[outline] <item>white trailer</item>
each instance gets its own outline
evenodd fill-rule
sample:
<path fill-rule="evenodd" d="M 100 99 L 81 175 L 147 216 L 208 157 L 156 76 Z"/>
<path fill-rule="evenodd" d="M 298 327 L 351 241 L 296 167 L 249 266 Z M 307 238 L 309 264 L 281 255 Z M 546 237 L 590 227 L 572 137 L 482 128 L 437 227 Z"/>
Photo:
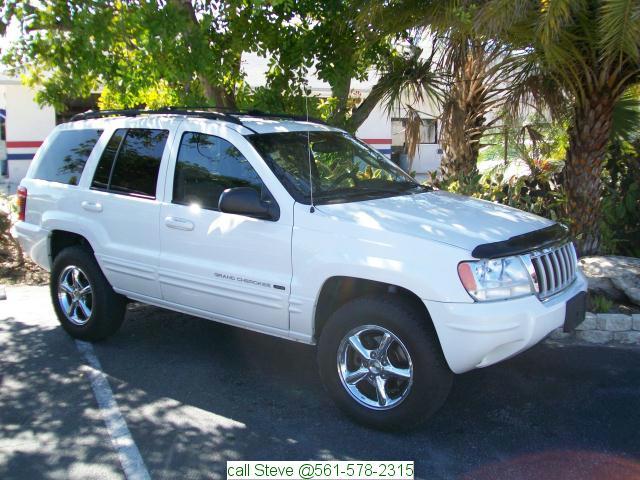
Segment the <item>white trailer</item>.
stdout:
<path fill-rule="evenodd" d="M 56 117 L 55 110 L 49 106 L 41 107 L 35 102 L 33 90 L 21 84 L 19 79 L 4 77 L 0 77 L 0 109 L 4 110 L 4 134 L 0 148 L 0 158 L 4 163 L 1 173 L 2 190 L 6 193 L 13 193 L 19 183 L 25 175 L 35 153 L 43 141 L 56 125 Z"/>

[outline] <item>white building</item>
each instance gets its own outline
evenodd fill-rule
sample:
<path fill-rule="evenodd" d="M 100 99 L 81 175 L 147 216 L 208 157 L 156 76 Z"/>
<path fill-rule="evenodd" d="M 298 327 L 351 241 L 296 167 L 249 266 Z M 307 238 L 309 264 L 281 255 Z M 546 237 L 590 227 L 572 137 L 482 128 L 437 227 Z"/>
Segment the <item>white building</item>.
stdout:
<path fill-rule="evenodd" d="M 20 181 L 24 176 L 35 153 L 46 137 L 56 125 L 56 117 L 55 110 L 50 107 L 41 107 L 34 101 L 34 91 L 21 84 L 19 80 L 0 76 L 0 109 L 3 116 L 2 135 L 0 139 L 0 171 L 3 175 L 2 180 L 4 180 L 2 187 L 5 192 L 13 193 Z"/>
<path fill-rule="evenodd" d="M 33 90 L 21 84 L 19 80 L 0 76 L 0 116 L 4 115 L 6 136 L 1 136 L 0 147 L 0 168 L 2 188 L 5 192 L 13 193 L 26 172 L 32 158 L 40 145 L 56 124 L 56 111 L 50 107 L 41 107 L 35 102 Z M 358 137 L 391 158 L 407 170 L 414 171 L 418 180 L 423 180 L 429 172 L 437 169 L 440 164 L 441 150 L 438 144 L 439 125 L 436 117 L 437 113 L 433 107 L 418 105 L 413 107 L 424 113 L 421 137 L 421 144 L 411 165 L 402 153 L 404 149 L 404 129 L 403 122 L 405 115 L 399 107 L 389 116 L 383 105 L 378 105 L 357 131 Z M 313 95 L 330 97 L 330 91 L 327 86 L 314 79 L 310 79 Z M 353 94 L 363 99 L 372 86 L 366 83 L 355 84 Z M 252 74 L 250 67 L 248 75 Z M 259 77 L 256 83 L 260 83 Z"/>

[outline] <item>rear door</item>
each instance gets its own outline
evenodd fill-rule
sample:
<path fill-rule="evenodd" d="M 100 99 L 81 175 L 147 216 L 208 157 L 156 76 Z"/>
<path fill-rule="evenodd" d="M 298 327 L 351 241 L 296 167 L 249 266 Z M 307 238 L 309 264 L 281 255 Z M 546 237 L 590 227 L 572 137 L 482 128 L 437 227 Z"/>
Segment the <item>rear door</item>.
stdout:
<path fill-rule="evenodd" d="M 277 181 L 271 172 L 239 133 L 215 123 L 185 120 L 176 134 L 168 170 L 165 198 L 161 208 L 161 251 L 159 276 L 164 299 L 191 312 L 223 321 L 286 336 L 289 325 L 288 297 L 291 278 L 291 244 L 293 201 L 283 190 L 280 184 L 266 183 Z M 225 189 L 240 186 L 255 188 L 265 200 L 278 202 L 281 214 L 277 222 L 218 212 L 218 199 Z"/>
<path fill-rule="evenodd" d="M 168 155 L 167 145 L 172 138 L 172 129 L 176 119 L 157 117 L 126 122 L 113 130 L 98 162 L 89 189 L 84 192 L 80 203 L 86 217 L 95 219 L 94 223 L 100 231 L 100 238 L 95 253 L 104 273 L 114 288 L 122 293 L 151 298 L 160 299 L 161 295 L 157 277 L 158 258 L 160 249 L 159 232 L 160 198 L 164 189 L 157 187 L 165 182 L 162 165 Z"/>

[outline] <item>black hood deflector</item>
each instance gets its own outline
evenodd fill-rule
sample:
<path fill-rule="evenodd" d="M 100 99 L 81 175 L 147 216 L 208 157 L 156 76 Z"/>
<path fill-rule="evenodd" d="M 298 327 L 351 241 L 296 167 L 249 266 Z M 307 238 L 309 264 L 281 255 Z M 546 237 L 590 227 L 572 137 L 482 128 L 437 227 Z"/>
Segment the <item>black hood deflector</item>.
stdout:
<path fill-rule="evenodd" d="M 479 245 L 474 248 L 472 252 L 472 256 L 479 259 L 487 259 L 521 254 L 540 249 L 556 244 L 563 243 L 569 240 L 568 228 L 558 223 L 556 223 L 548 227 L 512 237 L 507 240 Z"/>

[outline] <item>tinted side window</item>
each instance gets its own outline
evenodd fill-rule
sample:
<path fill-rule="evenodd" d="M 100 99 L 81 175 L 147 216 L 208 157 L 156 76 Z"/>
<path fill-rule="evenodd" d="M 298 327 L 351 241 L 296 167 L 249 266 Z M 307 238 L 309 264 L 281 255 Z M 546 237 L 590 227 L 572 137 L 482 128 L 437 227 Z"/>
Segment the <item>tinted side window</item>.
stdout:
<path fill-rule="evenodd" d="M 115 132 L 103 154 L 95 174 L 92 186 L 96 188 L 105 188 L 113 192 L 155 198 L 157 181 L 160 163 L 168 135 L 168 130 L 144 129 L 130 129 L 125 131 L 121 129 Z"/>
<path fill-rule="evenodd" d="M 93 188 L 107 189 L 112 168 L 115 157 L 121 142 L 126 134 L 126 129 L 119 129 L 114 132 L 102 154 L 95 172 L 92 184 Z"/>
<path fill-rule="evenodd" d="M 87 129 L 83 130 L 68 130 L 59 132 L 47 149 L 35 174 L 34 178 L 72 185 L 78 184 L 87 160 L 102 133 L 102 130 Z"/>
<path fill-rule="evenodd" d="M 236 187 L 251 187 L 263 194 L 263 183 L 253 168 L 237 148 L 227 141 L 218 137 L 198 133 L 186 132 L 182 137 L 178 154 L 174 179 L 173 198 L 174 203 L 187 205 L 195 203 L 206 209 L 217 210 L 219 197 L 225 189 Z"/>

